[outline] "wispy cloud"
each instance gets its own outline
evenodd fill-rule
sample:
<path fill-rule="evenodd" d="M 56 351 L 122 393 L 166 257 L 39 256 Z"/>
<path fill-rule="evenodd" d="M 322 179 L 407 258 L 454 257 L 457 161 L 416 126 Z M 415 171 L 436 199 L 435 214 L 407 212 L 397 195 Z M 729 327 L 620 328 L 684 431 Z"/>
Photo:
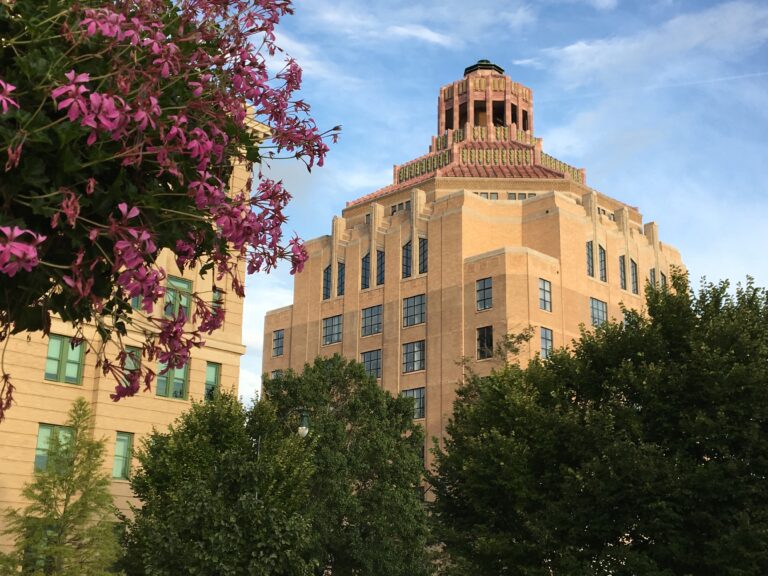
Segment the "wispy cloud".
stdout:
<path fill-rule="evenodd" d="M 395 37 L 412 38 L 446 47 L 456 46 L 457 42 L 448 36 L 434 31 L 422 25 L 405 25 L 391 26 L 386 29 L 387 33 Z"/>
<path fill-rule="evenodd" d="M 510 10 L 501 12 L 500 16 L 500 20 L 507 24 L 511 29 L 516 30 L 533 25 L 537 20 L 537 16 L 533 9 L 527 5 L 520 5 Z"/>
<path fill-rule="evenodd" d="M 464 0 L 425 0 L 415 3 L 410 0 L 391 0 L 387 2 L 369 2 L 365 0 L 298 0 L 299 10 L 320 29 L 333 34 L 339 34 L 355 42 L 390 46 L 394 42 L 411 40 L 454 50 L 470 42 L 480 43 L 486 39 L 491 30 L 502 28 L 516 30 L 535 24 L 537 16 L 534 8 L 527 3 L 516 0 L 477 0 L 469 7 Z M 590 0 L 598 3 L 609 2 L 612 0 Z"/>
<path fill-rule="evenodd" d="M 284 51 L 285 55 L 294 58 L 302 68 L 303 74 L 328 83 L 342 83 L 346 85 L 357 84 L 360 80 L 339 67 L 330 59 L 318 56 L 324 52 L 313 44 L 301 41 L 281 31 L 277 33 L 277 43 Z M 272 69 L 282 67 L 284 63 L 276 56 L 271 64 Z"/>
<path fill-rule="evenodd" d="M 762 45 L 768 40 L 768 5 L 732 2 L 695 13 L 680 15 L 655 28 L 648 29 L 632 35 L 593 40 L 581 40 L 562 47 L 545 49 L 540 57 L 568 87 L 577 87 L 602 82 L 636 85 L 661 84 L 698 80 L 702 72 L 711 71 L 715 67 L 721 68 Z M 541 61 L 531 59 L 529 64 L 536 65 Z"/>

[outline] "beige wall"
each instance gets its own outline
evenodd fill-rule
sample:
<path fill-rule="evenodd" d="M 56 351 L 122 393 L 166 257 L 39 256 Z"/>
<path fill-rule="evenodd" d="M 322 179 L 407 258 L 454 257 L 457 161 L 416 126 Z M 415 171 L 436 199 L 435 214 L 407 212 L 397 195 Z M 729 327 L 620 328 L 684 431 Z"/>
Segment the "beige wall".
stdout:
<path fill-rule="evenodd" d="M 568 346 L 579 334 L 580 324 L 590 326 L 590 296 L 607 302 L 609 318 L 621 318 L 620 304 L 641 309 L 643 288 L 651 267 L 670 276 L 670 266 L 683 266 L 678 251 L 658 241 L 655 224 L 643 226 L 639 211 L 570 180 L 451 178 L 434 177 L 411 188 L 349 207 L 332 225 L 332 234 L 307 243 L 310 257 L 304 272 L 295 277 L 294 305 L 266 314 L 263 372 L 292 368 L 298 371 L 318 355 L 340 354 L 359 361 L 361 351 L 383 349 L 382 387 L 394 394 L 413 387 L 426 387 L 426 437 L 443 437 L 462 370 L 457 361 L 469 356 L 473 370 L 485 375 L 499 360 L 476 361 L 476 329 L 493 325 L 495 343 L 506 333 L 517 333 L 530 326 L 535 329 L 531 342 L 520 352 L 524 363 L 540 351 L 540 326 L 552 329 L 555 347 Z M 427 318 L 424 325 L 402 327 L 402 299 L 419 293 L 427 294 Z M 422 339 L 426 341 L 426 371 L 402 374 L 402 344 Z M 360 337 L 360 310 L 375 304 L 384 306 L 382 334 Z M 632 294 L 629 268 L 627 271 L 628 290 L 620 289 L 618 264 L 621 253 L 638 262 L 640 294 Z M 326 346 L 321 345 L 322 318 L 343 314 L 343 342 Z M 493 308 L 476 311 L 475 280 L 493 277 Z M 413 277 L 401 279 L 401 246 L 413 239 Z M 539 277 L 552 282 L 552 312 L 539 309 Z M 386 279 L 383 286 L 375 286 L 375 248 L 386 251 Z M 429 240 L 428 273 L 418 274 L 418 236 Z M 360 289 L 360 264 L 363 254 L 372 253 L 370 289 Z M 271 356 L 273 331 L 285 329 L 285 353 L 280 357 Z M 332 267 L 332 298 L 322 301 L 322 272 L 329 263 Z M 345 296 L 336 297 L 337 261 L 345 261 Z M 599 280 L 598 244 L 607 251 L 607 283 Z M 586 273 L 586 242 L 593 239 L 595 278 Z M 505 200 L 507 192 L 536 193 L 527 200 Z M 410 200 L 412 209 L 391 214 L 391 205 Z M 500 200 L 486 200 L 475 192 L 498 191 Z"/>

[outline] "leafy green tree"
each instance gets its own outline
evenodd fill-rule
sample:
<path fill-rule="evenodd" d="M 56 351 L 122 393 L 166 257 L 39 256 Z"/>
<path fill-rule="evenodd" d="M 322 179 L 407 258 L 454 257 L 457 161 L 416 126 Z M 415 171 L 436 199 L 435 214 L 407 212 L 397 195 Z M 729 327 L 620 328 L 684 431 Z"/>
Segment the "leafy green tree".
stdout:
<path fill-rule="evenodd" d="M 768 573 L 768 294 L 750 283 L 729 293 L 727 284 L 706 285 L 693 296 L 685 278 L 677 276 L 672 291 L 647 291 L 647 315 L 628 311 L 624 323 L 611 323 L 583 334 L 571 352 L 558 351 L 545 361 L 534 361 L 524 370 L 512 364 L 486 378 L 471 378 L 460 391 L 444 451 L 438 453 L 434 485 L 437 496 L 435 519 L 456 571 L 482 575 L 754 575 Z"/>
<path fill-rule="evenodd" d="M 5 569 L 7 574 L 38 574 L 64 576 L 98 576 L 112 573 L 110 569 L 118 556 L 119 548 L 114 529 L 116 523 L 115 510 L 109 490 L 110 479 L 103 471 L 105 441 L 93 439 L 92 412 L 87 402 L 81 397 L 73 403 L 65 429 L 51 435 L 45 469 L 36 471 L 34 479 L 23 488 L 22 495 L 30 504 L 22 510 L 8 510 L 5 516 L 7 527 L 6 532 L 15 538 L 15 551 L 0 564 L 0 570 Z"/>
<path fill-rule="evenodd" d="M 318 563 L 317 574 L 331 573 L 335 576 L 368 575 L 387 576 L 417 576 L 427 573 L 428 565 L 426 550 L 427 532 L 426 516 L 418 491 L 422 470 L 421 455 L 424 440 L 421 428 L 413 423 L 413 404 L 411 399 L 392 396 L 380 388 L 358 363 L 347 361 L 337 355 L 328 359 L 318 358 L 299 375 L 289 371 L 274 379 L 267 379 L 264 384 L 265 396 L 276 405 L 280 419 L 286 423 L 286 433 L 295 434 L 302 411 L 309 413 L 311 445 L 314 449 L 314 469 L 311 481 L 312 503 L 310 514 L 315 542 L 314 556 Z"/>
<path fill-rule="evenodd" d="M 133 510 L 135 517 L 126 521 L 125 556 L 122 563 L 127 573 L 144 576 L 197 575 L 300 576 L 311 574 L 311 564 L 307 559 L 310 533 L 305 514 L 309 507 L 309 482 L 312 466 L 307 443 L 296 435 L 286 437 L 273 407 L 267 402 L 260 402 L 247 411 L 234 396 L 218 393 L 212 400 L 192 406 L 167 433 L 154 432 L 144 443 L 138 455 L 141 466 L 131 480 L 132 489 L 142 504 Z"/>

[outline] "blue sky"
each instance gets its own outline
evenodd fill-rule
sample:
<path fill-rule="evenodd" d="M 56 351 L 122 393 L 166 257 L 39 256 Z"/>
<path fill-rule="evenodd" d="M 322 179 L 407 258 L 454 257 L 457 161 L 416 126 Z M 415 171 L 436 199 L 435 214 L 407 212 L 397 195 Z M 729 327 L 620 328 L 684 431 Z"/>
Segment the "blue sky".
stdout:
<path fill-rule="evenodd" d="M 503 67 L 510 77 L 534 90 L 535 135 L 543 137 L 544 151 L 587 171 L 587 183 L 598 191 L 640 208 L 645 220 L 658 222 L 661 240 L 678 247 L 696 285 L 699 279 L 743 281 L 750 274 L 760 286 L 768 286 L 768 166 L 768 2 L 746 2 L 586 0 L 472 0 L 295 0 L 295 15 L 286 18 L 278 29 L 278 41 L 304 68 L 303 96 L 321 128 L 343 125 L 341 140 L 330 151 L 325 167 L 308 174 L 302 165 L 277 161 L 266 172 L 283 180 L 294 196 L 286 230 L 307 239 L 329 233 L 332 216 L 341 213 L 344 203 L 391 183 L 393 166 L 425 153 L 435 129 L 438 87 L 460 78 L 465 67 L 484 57 Z M 249 349 L 242 362 L 240 392 L 248 400 L 259 386 L 264 312 L 292 302 L 292 279 L 285 266 L 272 274 L 249 277 L 244 340 Z"/>

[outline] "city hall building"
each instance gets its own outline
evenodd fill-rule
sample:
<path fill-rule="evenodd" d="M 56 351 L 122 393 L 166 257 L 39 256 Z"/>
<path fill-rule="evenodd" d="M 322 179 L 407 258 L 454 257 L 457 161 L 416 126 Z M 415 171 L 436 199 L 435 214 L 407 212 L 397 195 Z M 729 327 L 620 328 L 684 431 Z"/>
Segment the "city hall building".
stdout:
<path fill-rule="evenodd" d="M 498 65 L 482 60 L 466 69 L 463 78 L 439 88 L 436 133 L 426 155 L 394 167 L 392 184 L 351 202 L 331 223 L 331 234 L 307 242 L 309 259 L 302 273 L 295 276 L 293 305 L 266 313 L 263 370 L 268 375 L 288 368 L 299 371 L 316 357 L 337 354 L 361 362 L 387 391 L 415 398 L 414 418 L 424 426 L 427 438 L 443 436 L 466 364 L 482 376 L 501 364 L 494 351 L 505 335 L 533 329 L 533 337 L 519 352 L 522 362 L 569 345 L 581 329 L 623 316 L 620 307 L 643 308 L 645 283 L 666 284 L 674 267 L 683 267 L 678 250 L 660 241 L 657 224 L 644 222 L 638 209 L 588 187 L 586 173 L 545 153 L 535 132 L 533 91 L 511 80 Z"/>

